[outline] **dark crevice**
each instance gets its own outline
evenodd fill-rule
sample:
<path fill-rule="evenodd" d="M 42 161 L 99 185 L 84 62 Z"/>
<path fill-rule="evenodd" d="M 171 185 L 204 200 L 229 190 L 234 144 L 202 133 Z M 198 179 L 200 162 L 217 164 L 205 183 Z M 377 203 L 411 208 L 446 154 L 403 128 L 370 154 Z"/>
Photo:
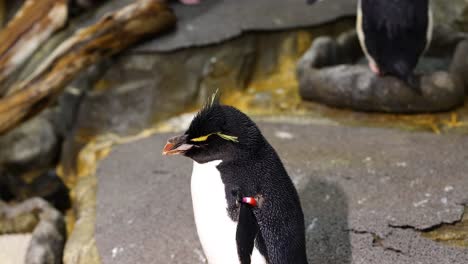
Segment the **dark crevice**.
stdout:
<path fill-rule="evenodd" d="M 465 204 L 461 204 L 466 207 L 464 211 L 459 219 L 452 222 L 442 222 L 438 224 L 431 226 L 427 228 L 418 228 L 414 226 L 410 225 L 400 225 L 388 224 L 389 227 L 393 229 L 406 230 L 411 230 L 417 232 L 426 238 L 438 242 L 451 245 L 455 244 L 460 245 L 466 245 L 466 239 L 460 238 L 455 238 L 446 240 L 442 240 L 438 238 L 441 235 L 433 235 L 433 233 L 443 232 L 448 229 L 453 228 L 462 225 L 468 226 L 468 215 L 466 214 L 468 207 L 465 202 Z M 365 230 L 348 229 L 345 231 L 351 232 L 355 234 L 364 234 L 371 235 L 373 239 L 372 244 L 373 247 L 380 247 L 386 250 L 394 252 L 399 254 L 406 255 L 402 250 L 385 245 L 385 240 L 391 233 L 391 231 L 388 235 L 382 236 L 375 233 Z M 468 239 L 468 234 L 466 236 Z"/>
<path fill-rule="evenodd" d="M 468 206 L 464 205 L 465 206 L 464 211 L 461 215 L 459 219 L 450 222 L 448 221 L 443 221 L 437 224 L 424 228 L 419 228 L 411 225 L 405 224 L 407 225 L 400 225 L 388 224 L 389 227 L 394 228 L 405 230 L 409 230 L 408 229 L 416 231 L 422 233 L 431 232 L 440 228 L 447 226 L 454 226 L 460 223 L 466 218 L 465 214 L 466 210 L 467 212 Z"/>
<path fill-rule="evenodd" d="M 386 251 L 388 251 L 406 256 L 406 253 L 399 249 L 389 246 L 385 245 L 386 236 L 383 237 L 373 232 L 362 230 L 349 229 L 347 230 L 355 234 L 360 234 L 371 235 L 373 239 L 372 242 L 372 247 L 377 247 L 381 248 Z M 390 232 L 389 235 L 391 234 Z"/>
<path fill-rule="evenodd" d="M 440 243 L 451 246 L 464 247 L 468 247 L 468 214 L 466 214 L 468 207 L 465 202 L 465 204 L 463 204 L 465 207 L 460 220 L 454 222 L 449 224 L 445 223 L 424 231 L 420 232 L 423 237 L 434 241 Z"/>

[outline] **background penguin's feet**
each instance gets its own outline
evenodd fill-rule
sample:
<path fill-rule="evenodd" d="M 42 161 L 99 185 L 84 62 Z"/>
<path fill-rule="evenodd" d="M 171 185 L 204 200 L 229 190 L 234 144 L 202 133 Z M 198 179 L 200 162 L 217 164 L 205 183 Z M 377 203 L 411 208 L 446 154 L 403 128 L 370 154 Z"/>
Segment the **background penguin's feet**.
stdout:
<path fill-rule="evenodd" d="M 373 72 L 377 75 L 381 76 L 382 75 L 378 67 L 375 63 L 371 62 L 369 62 L 369 66 L 372 72 Z"/>
<path fill-rule="evenodd" d="M 188 5 L 195 5 L 200 3 L 200 0 L 180 0 L 181 3 Z"/>

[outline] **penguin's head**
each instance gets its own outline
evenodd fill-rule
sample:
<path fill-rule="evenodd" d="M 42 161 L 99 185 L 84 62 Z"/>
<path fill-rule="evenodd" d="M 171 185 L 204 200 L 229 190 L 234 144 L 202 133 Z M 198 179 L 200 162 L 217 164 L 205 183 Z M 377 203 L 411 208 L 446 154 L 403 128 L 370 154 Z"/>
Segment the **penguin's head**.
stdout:
<path fill-rule="evenodd" d="M 222 161 L 234 160 L 240 157 L 246 158 L 251 154 L 260 146 L 264 139 L 260 131 L 252 120 L 246 115 L 234 107 L 219 104 L 218 100 L 214 99 L 209 103 L 195 116 L 188 129 L 183 135 L 175 137 L 169 139 L 163 150 L 163 155 L 175 155 L 180 154 L 188 157 L 199 163 L 203 163 L 215 160 L 224 160 Z"/>

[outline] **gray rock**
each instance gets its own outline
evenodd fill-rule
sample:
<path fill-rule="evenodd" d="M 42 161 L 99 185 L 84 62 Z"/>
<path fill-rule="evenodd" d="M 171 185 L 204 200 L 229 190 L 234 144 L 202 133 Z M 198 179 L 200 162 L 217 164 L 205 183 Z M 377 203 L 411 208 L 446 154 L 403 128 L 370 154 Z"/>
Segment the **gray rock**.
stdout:
<path fill-rule="evenodd" d="M 9 218 L 14 218 L 20 215 L 33 214 L 39 219 L 32 232 L 32 238 L 27 250 L 25 264 L 58 264 L 62 263 L 63 248 L 66 236 L 65 226 L 65 222 L 62 214 L 52 207 L 45 201 L 39 198 L 33 198 L 14 206 L 10 206 L 0 203 L 0 215 L 5 215 Z"/>
<path fill-rule="evenodd" d="M 3 172 L 0 176 L 0 199 L 8 201 L 16 201 L 14 202 L 23 201 L 35 197 L 39 197 L 45 199 L 57 209 L 63 212 L 70 208 L 70 203 L 69 190 L 53 170 L 43 171 L 35 172 L 35 171 L 24 174 L 16 174 L 9 172 Z"/>
<path fill-rule="evenodd" d="M 354 29 L 352 30 L 343 32 L 338 36 L 336 40 L 337 48 L 339 54 L 340 60 L 339 58 L 340 63 L 348 64 L 349 63 L 354 63 L 360 58 L 364 55 L 361 48 L 358 37 L 357 33 Z"/>
<path fill-rule="evenodd" d="M 441 25 L 445 25 L 454 29 L 463 31 L 468 32 L 468 1 L 464 0 L 451 0 L 450 5 L 447 5 L 447 2 L 444 0 L 431 0 L 433 6 L 435 23 Z"/>
<path fill-rule="evenodd" d="M 417 94 L 403 82 L 391 76 L 379 77 L 374 74 L 364 65 L 336 65 L 352 61 L 353 59 L 336 60 L 338 54 L 343 54 L 341 47 L 331 38 L 318 38 L 298 62 L 297 73 L 300 85 L 300 93 L 303 99 L 317 101 L 331 106 L 349 108 L 360 111 L 373 111 L 403 113 L 411 113 L 447 111 L 463 104 L 464 100 L 464 81 L 466 74 L 466 57 L 465 44 L 460 44 L 460 47 L 453 56 L 453 65 L 450 74 L 446 71 L 434 71 L 435 69 L 446 67 L 448 59 L 444 57 L 431 60 L 430 59 L 420 60 L 425 66 L 418 66 L 418 70 L 427 71 L 421 78 L 420 87 L 422 94 Z M 352 48 L 352 43 L 356 43 L 357 39 L 349 37 L 348 46 Z M 359 54 L 354 47 L 350 57 L 357 58 Z"/>
<path fill-rule="evenodd" d="M 331 106 L 349 108 L 360 111 L 374 111 L 400 113 L 412 113 L 446 111 L 454 108 L 463 104 L 464 100 L 464 88 L 446 72 L 436 72 L 429 75 L 422 76 L 421 82 L 422 96 L 417 94 L 403 82 L 393 77 L 379 77 L 372 73 L 366 66 L 360 65 L 341 65 L 333 67 L 325 68 L 319 70 L 310 68 L 304 69 L 299 67 L 298 72 L 298 76 L 300 83 L 300 93 L 303 99 L 321 102 Z"/>
<path fill-rule="evenodd" d="M 188 6 L 177 4 L 173 6 L 178 20 L 177 30 L 163 37 L 142 44 L 133 50 L 138 51 L 170 51 L 186 47 L 208 45 L 230 39 L 248 31 L 265 30 L 280 30 L 324 24 L 346 16 L 351 16 L 355 14 L 356 0 L 330 0 L 308 5 L 306 0 L 258 0 L 254 1 L 246 0 L 204 0 L 201 4 L 194 6 Z"/>
<path fill-rule="evenodd" d="M 168 34 L 162 38 L 156 38 L 143 43 L 134 49 L 134 51 L 172 51 L 182 48 L 212 44 L 233 38 L 247 31 L 266 30 L 281 30 L 302 27 L 316 26 L 330 22 L 342 17 L 354 16 L 356 12 L 356 0 L 329 0 L 307 6 L 306 0 L 258 0 L 254 1 L 246 0 L 204 0 L 200 5 L 188 6 L 174 2 L 172 6 L 178 18 L 178 25 L 177 30 Z M 452 0 L 453 4 L 447 5 L 445 0 L 434 0 L 434 5 L 436 25 L 449 25 L 448 28 L 467 31 L 467 19 L 466 12 L 467 4 L 465 0 Z M 104 14 L 128 4 L 132 0 L 115 0 L 104 3 L 99 7 L 74 18 L 73 25 L 77 22 L 80 26 L 92 24 Z M 14 0 L 9 7 L 8 17 L 11 17 L 22 1 Z M 76 2 L 90 3 L 98 1 L 82 0 Z"/>
<path fill-rule="evenodd" d="M 320 68 L 334 65 L 339 64 L 338 48 L 335 41 L 332 37 L 319 37 L 315 39 L 311 47 L 309 52 L 304 55 L 304 62 L 309 62 L 308 66 L 315 68 Z"/>
<path fill-rule="evenodd" d="M 446 263 L 461 264 L 468 263 L 468 252 L 465 248 L 448 246 L 422 237 L 419 230 L 432 229 L 443 223 L 452 223 L 460 220 L 464 210 L 463 204 L 468 197 L 468 185 L 466 181 L 468 140 L 466 136 L 450 134 L 442 136 L 429 133 L 404 132 L 392 129 L 359 128 L 353 127 L 313 125 L 271 124 L 259 123 L 265 136 L 278 152 L 298 190 L 304 210 L 307 234 L 307 250 L 310 263 L 339 264 L 377 263 L 382 264 Z M 189 159 L 181 157 L 163 158 L 161 151 L 167 139 L 175 134 L 163 134 L 116 147 L 99 166 L 97 174 L 98 178 L 96 240 L 103 264 L 136 263 L 205 263 L 194 225 L 190 193 L 190 176 L 192 163 Z"/>
<path fill-rule="evenodd" d="M 164 52 L 173 51 L 183 48 L 204 46 L 217 43 L 234 38 L 246 32 L 262 30 L 281 30 L 319 25 L 331 22 L 343 17 L 354 16 L 356 0 L 329 0 L 314 4 L 308 5 L 306 0 L 258 0 L 254 1 L 246 0 L 203 0 L 200 5 L 190 6 L 181 4 L 176 1 L 172 1 L 171 5 L 178 19 L 178 25 L 176 30 L 167 34 L 163 37 L 158 37 L 143 43 L 131 50 L 138 52 Z M 77 28 L 93 24 L 104 15 L 133 2 L 133 0 L 114 0 L 106 1 L 96 7 L 73 18 L 67 31 L 72 31 Z M 22 1 L 13 1 L 15 4 L 9 9 L 16 9 Z M 76 0 L 75 2 L 91 3 L 99 1 L 87 0 Z"/>
<path fill-rule="evenodd" d="M 458 45 L 454 55 L 452 63 L 450 67 L 450 71 L 453 76 L 459 76 L 461 80 L 462 85 L 465 87 L 466 94 L 468 94 L 468 40 L 465 40 Z"/>
<path fill-rule="evenodd" d="M 0 199 L 19 201 L 23 201 L 32 197 L 41 197 L 51 202 L 61 210 L 65 210 L 69 208 L 68 188 L 64 185 L 62 181 L 51 168 L 55 167 L 59 159 L 60 147 L 61 140 L 54 128 L 51 119 L 54 119 L 55 113 L 51 110 L 41 115 L 28 121 L 10 132 L 0 137 L 0 191 Z"/>
<path fill-rule="evenodd" d="M 458 31 L 445 25 L 439 25 L 434 27 L 432 39 L 429 47 L 424 56 L 446 57 L 446 56 L 451 58 L 458 44 L 462 41 L 468 38 L 468 34 L 463 32 Z"/>
<path fill-rule="evenodd" d="M 16 171 L 17 172 L 24 172 L 33 169 L 41 169 L 48 168 L 55 164 L 59 149 L 59 140 L 52 124 L 45 116 L 40 116 L 26 122 L 8 133 L 0 137 L 0 167 L 7 167 Z"/>
<path fill-rule="evenodd" d="M 308 51 L 303 55 L 302 62 L 305 63 L 311 62 L 307 64 L 309 67 L 320 68 L 341 64 L 350 64 L 358 62 L 364 55 L 362 51 L 356 31 L 353 29 L 340 33 L 336 39 L 330 36 L 321 36 L 314 39 L 311 46 Z"/>
<path fill-rule="evenodd" d="M 281 59 L 285 57 L 295 59 L 300 55 L 297 42 L 300 36 L 299 31 L 264 34 L 248 34 L 219 45 L 214 45 L 207 47 L 186 49 L 168 53 L 128 53 L 118 57 L 109 63 L 111 67 L 92 84 L 90 90 L 83 99 L 79 109 L 76 126 L 79 133 L 83 135 L 90 135 L 109 132 L 123 135 L 135 133 L 149 127 L 157 122 L 204 103 L 211 94 L 217 90 L 224 92 L 244 91 L 249 84 L 275 73 L 280 66 Z M 331 30 L 328 26 L 324 31 Z"/>
<path fill-rule="evenodd" d="M 58 264 L 62 263 L 62 255 L 66 236 L 65 223 L 63 216 L 44 201 L 39 199 L 35 200 L 33 198 L 32 203 L 36 203 L 35 210 L 40 210 L 39 216 L 40 220 L 33 232 L 33 236 L 29 246 L 26 257 L 26 264 Z"/>

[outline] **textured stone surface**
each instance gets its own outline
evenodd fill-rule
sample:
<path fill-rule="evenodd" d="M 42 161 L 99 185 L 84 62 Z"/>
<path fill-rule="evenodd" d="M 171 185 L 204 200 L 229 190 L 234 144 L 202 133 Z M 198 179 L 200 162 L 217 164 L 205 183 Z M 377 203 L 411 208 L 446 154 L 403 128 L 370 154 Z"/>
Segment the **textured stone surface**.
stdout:
<path fill-rule="evenodd" d="M 206 97 L 217 89 L 242 89 L 246 81 L 254 69 L 253 60 L 256 42 L 255 37 L 238 39 L 224 45 L 198 49 L 190 51 L 186 50 L 170 54 L 140 54 L 120 56 L 106 72 L 84 99 L 77 117 L 77 125 L 79 129 L 91 134 L 96 134 L 102 132 L 112 132 L 120 134 L 135 133 L 161 120 L 194 106 Z"/>
<path fill-rule="evenodd" d="M 192 6 L 183 5 L 172 1 L 174 10 L 179 19 L 178 30 L 169 34 L 164 39 L 151 40 L 139 46 L 134 50 L 157 51 L 166 51 L 193 46 L 198 46 L 216 43 L 229 39 L 247 31 L 264 30 L 278 30 L 317 25 L 329 22 L 341 17 L 355 15 L 356 9 L 356 0 L 329 0 L 311 5 L 306 4 L 307 0 L 258 0 L 254 1 L 246 0 L 204 0 L 200 5 Z M 467 23 L 468 19 L 467 12 L 468 4 L 467 0 L 451 0 L 451 5 L 447 5 L 445 0 L 433 0 L 436 24 L 443 24 L 453 28 L 468 31 Z M 103 14 L 111 11 L 131 2 L 133 0 L 112 0 L 74 19 L 79 24 L 90 24 Z M 13 16 L 11 10 L 15 10 L 22 1 L 8 1 L 8 17 Z"/>
<path fill-rule="evenodd" d="M 90 176 L 88 177 L 83 177 L 79 179 L 74 190 L 76 192 L 74 209 L 76 210 L 76 223 L 74 223 L 74 228 L 65 246 L 63 260 L 65 264 L 101 264 L 99 255 L 95 244 L 95 240 L 93 236 L 95 227 L 96 207 L 96 178 Z"/>
<path fill-rule="evenodd" d="M 50 121 L 41 116 L 25 123 L 8 133 L 0 137 L 0 166 L 11 167 L 24 172 L 33 168 L 37 169 L 46 168 L 52 165 L 56 159 L 59 146 L 59 142 L 53 126 Z"/>
<path fill-rule="evenodd" d="M 258 0 L 254 1 L 246 0 L 204 0 L 201 4 L 193 6 L 183 5 L 174 1 L 170 1 L 178 20 L 177 30 L 171 32 L 164 37 L 149 40 L 134 48 L 133 51 L 156 52 L 163 52 L 172 51 L 183 48 L 213 44 L 234 38 L 245 32 L 261 30 L 280 30 L 321 25 L 346 16 L 354 16 L 356 0 L 329 0 L 314 4 L 308 5 L 306 0 Z M 132 0 L 112 0 L 75 17 L 66 31 L 71 31 L 77 28 L 93 23 L 103 15 L 134 1 Z M 19 1 L 13 1 L 11 9 L 16 9 Z"/>
<path fill-rule="evenodd" d="M 468 73 L 468 65 L 466 61 L 466 46 L 463 41 L 453 55 L 453 62 L 450 71 L 448 67 L 440 71 L 435 70 L 445 64 L 444 57 L 431 60 L 427 59 L 421 61 L 418 71 L 422 69 L 420 85 L 421 95 L 415 92 L 403 82 L 396 78 L 390 76 L 380 77 L 371 72 L 367 66 L 361 65 L 349 64 L 350 61 L 340 59 L 341 48 L 339 42 L 327 37 L 321 37 L 316 39 L 298 63 L 297 72 L 302 99 L 315 101 L 336 107 L 342 107 L 360 111 L 374 111 L 398 113 L 412 113 L 446 111 L 464 104 L 465 86 L 465 80 Z"/>
<path fill-rule="evenodd" d="M 450 67 L 450 72 L 451 72 L 455 75 L 456 75 L 460 76 L 462 84 L 465 88 L 466 94 L 468 94 L 468 40 L 465 40 L 458 45 L 454 56 L 453 61 Z"/>
<path fill-rule="evenodd" d="M 0 204 L 0 214 L 2 217 L 1 222 L 6 221 L 11 218 L 16 218 L 19 216 L 29 214 L 39 219 L 32 230 L 27 230 L 32 232 L 27 248 L 24 259 L 25 259 L 24 264 L 56 264 L 61 263 L 64 243 L 66 235 L 65 232 L 65 225 L 63 215 L 51 206 L 45 201 L 39 198 L 33 198 L 16 205 L 11 206 L 1 203 Z M 12 230 L 11 232 L 25 232 L 25 230 Z"/>
<path fill-rule="evenodd" d="M 393 77 L 378 77 L 369 70 L 367 66 L 361 65 L 357 66 L 345 65 L 341 65 L 318 70 L 310 69 L 300 69 L 299 80 L 300 78 L 300 92 L 303 99 L 321 102 L 336 107 L 341 107 L 348 108 L 359 111 L 375 111 L 395 113 L 413 113 L 447 111 L 456 108 L 464 103 L 464 88 L 446 72 L 437 72 L 423 76 L 421 82 L 422 96 L 416 93 L 403 82 Z"/>
<path fill-rule="evenodd" d="M 305 213 L 309 259 L 311 263 L 400 263 L 445 263 L 462 264 L 468 262 L 468 251 L 464 248 L 450 247 L 422 237 L 416 230 L 423 230 L 445 223 L 450 223 L 460 220 L 463 213 L 463 204 L 468 197 L 468 185 L 466 181 L 468 140 L 466 136 L 452 135 L 440 136 L 428 133 L 413 133 L 394 130 L 312 125 L 264 124 L 260 126 L 269 141 L 276 148 L 299 191 Z M 161 157 L 161 150 L 170 134 L 163 134 L 115 148 L 108 158 L 101 163 L 98 170 L 97 220 L 96 231 L 97 244 L 103 263 L 203 263 L 204 259 L 196 234 L 191 207 L 190 188 L 191 161 L 182 157 Z"/>
<path fill-rule="evenodd" d="M 318 25 L 333 21 L 341 17 L 354 15 L 356 0 L 328 0 L 311 5 L 307 5 L 306 0 L 258 0 L 254 1 L 248 0 L 203 0 L 202 4 L 194 6 L 173 5 L 178 21 L 177 31 L 169 34 L 165 37 L 145 43 L 134 49 L 138 51 L 166 51 L 193 46 L 198 46 L 216 43 L 235 37 L 244 32 L 259 30 L 277 30 Z"/>
<path fill-rule="evenodd" d="M 107 62 L 108 68 L 104 65 L 104 73 L 94 81 L 75 86 L 80 90 L 82 86 L 90 86 L 89 91 L 83 99 L 77 118 L 77 126 L 81 133 L 94 135 L 103 132 L 110 132 L 122 135 L 135 133 L 157 122 L 193 108 L 202 103 L 217 89 L 224 95 L 240 94 L 250 88 L 259 88 L 255 84 L 273 76 L 284 69 L 287 64 L 292 66 L 286 70 L 290 72 L 295 62 L 309 45 L 311 39 L 317 35 L 328 34 L 332 35 L 350 27 L 347 21 L 318 29 L 256 34 L 250 33 L 218 45 L 180 50 L 168 53 L 135 53 L 125 54 Z M 286 86 L 294 86 L 294 97 L 296 93 L 294 75 L 290 73 L 291 77 L 274 83 L 272 89 L 282 89 Z M 270 102 L 272 98 L 260 98 L 260 100 Z"/>
<path fill-rule="evenodd" d="M 444 0 L 433 0 L 432 3 L 433 6 L 435 23 L 438 24 L 442 24 L 446 26 L 454 28 L 458 30 L 462 30 L 468 32 L 468 0 L 451 0 L 450 5 L 447 5 L 447 2 Z"/>
<path fill-rule="evenodd" d="M 26 122 L 20 126 L 6 134 L 0 137 L 0 199 L 22 201 L 34 197 L 40 197 L 45 199 L 55 206 L 60 210 L 67 210 L 70 206 L 70 201 L 68 195 L 68 190 L 52 169 L 58 164 L 61 140 L 53 120 L 55 116 L 52 110 L 47 112 L 37 117 Z"/>

